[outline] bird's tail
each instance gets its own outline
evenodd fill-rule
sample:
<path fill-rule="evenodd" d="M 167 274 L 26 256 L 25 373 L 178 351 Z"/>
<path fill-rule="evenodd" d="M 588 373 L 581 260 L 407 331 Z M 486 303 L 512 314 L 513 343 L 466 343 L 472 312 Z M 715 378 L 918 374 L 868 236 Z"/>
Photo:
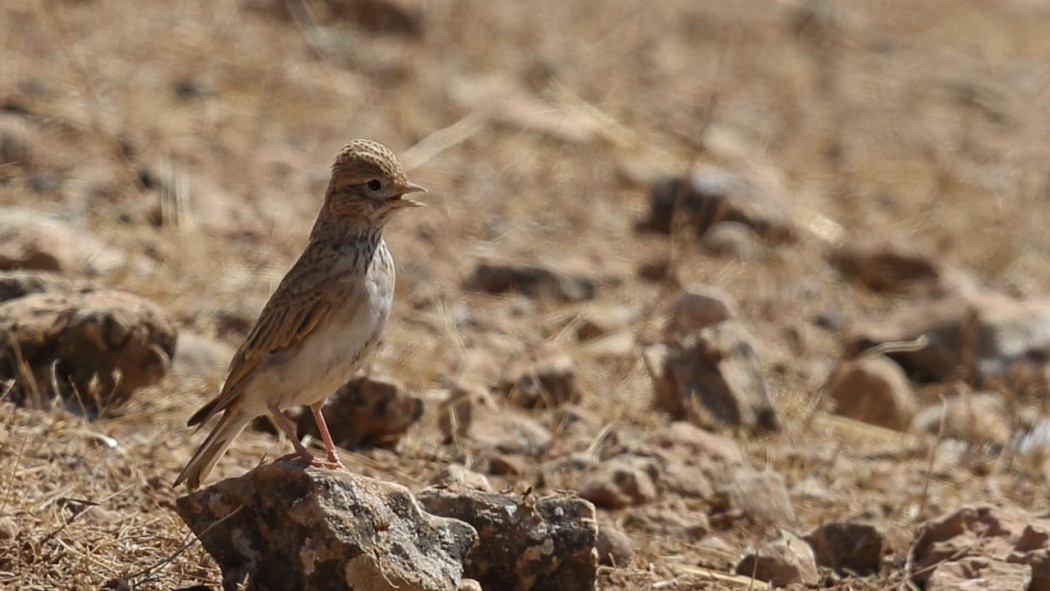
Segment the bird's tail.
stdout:
<path fill-rule="evenodd" d="M 199 487 L 200 483 L 207 477 L 217 462 L 235 439 L 250 421 L 250 416 L 235 409 L 228 409 L 223 414 L 219 421 L 172 485 L 176 487 L 185 482 L 189 490 L 193 490 Z"/>

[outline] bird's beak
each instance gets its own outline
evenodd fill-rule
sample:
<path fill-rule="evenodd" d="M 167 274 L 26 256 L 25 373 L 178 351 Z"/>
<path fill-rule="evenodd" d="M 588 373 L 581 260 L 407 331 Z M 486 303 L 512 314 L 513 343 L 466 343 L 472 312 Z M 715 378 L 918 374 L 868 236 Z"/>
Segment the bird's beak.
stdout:
<path fill-rule="evenodd" d="M 428 191 L 424 186 L 409 182 L 401 187 L 402 193 L 402 197 L 399 199 L 398 204 L 405 207 L 422 207 L 426 204 L 412 199 L 407 199 L 403 196 L 412 193 L 427 193 Z"/>

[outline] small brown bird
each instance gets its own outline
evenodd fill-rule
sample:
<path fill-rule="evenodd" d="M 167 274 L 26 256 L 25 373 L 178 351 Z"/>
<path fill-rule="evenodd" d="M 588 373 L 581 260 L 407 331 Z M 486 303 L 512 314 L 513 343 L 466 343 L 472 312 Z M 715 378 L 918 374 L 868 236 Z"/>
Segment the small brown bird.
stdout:
<path fill-rule="evenodd" d="M 395 213 L 405 208 L 423 205 L 404 196 L 425 189 L 408 181 L 401 165 L 387 148 L 368 140 L 357 140 L 344 147 L 335 160 L 325 198 L 310 235 L 308 245 L 267 302 L 251 332 L 232 359 L 221 393 L 190 417 L 188 426 L 200 425 L 221 411 L 222 417 L 178 477 L 175 486 L 185 482 L 191 491 L 199 486 L 234 439 L 252 419 L 269 411 L 297 450 L 285 458 L 298 458 L 314 466 L 342 467 L 320 409 L 328 396 L 351 378 L 376 347 L 392 306 L 395 277 L 394 264 L 381 233 Z M 302 404 L 310 405 L 328 455 L 324 462 L 315 458 L 298 439 L 295 427 L 281 409 Z"/>

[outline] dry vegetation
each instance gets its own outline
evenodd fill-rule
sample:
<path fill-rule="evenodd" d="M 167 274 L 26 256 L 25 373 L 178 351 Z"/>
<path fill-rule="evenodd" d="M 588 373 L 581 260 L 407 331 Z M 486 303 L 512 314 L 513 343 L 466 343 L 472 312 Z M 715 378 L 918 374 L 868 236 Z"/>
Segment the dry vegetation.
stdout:
<path fill-rule="evenodd" d="M 831 242 L 871 236 L 906 241 L 972 272 L 982 285 L 1027 298 L 1050 289 L 1047 185 L 1050 127 L 1050 11 L 1034 0 L 806 0 L 707 2 L 453 0 L 422 2 L 426 17 L 422 36 L 383 35 L 325 15 L 324 3 L 294 0 L 296 18 L 275 17 L 283 1 L 6 0 L 0 7 L 0 99 L 7 110 L 26 110 L 35 122 L 34 170 L 57 174 L 56 186 L 33 188 L 30 175 L 0 166 L 0 204 L 32 205 L 84 226 L 133 255 L 133 265 L 91 280 L 147 297 L 163 305 L 183 327 L 238 344 L 238 334 L 219 331 L 224 313 L 259 307 L 299 251 L 319 202 L 330 157 L 351 137 L 376 138 L 404 156 L 413 179 L 431 188 L 430 206 L 394 221 L 387 236 L 400 268 L 394 318 L 372 369 L 428 394 L 428 413 L 396 453 L 368 452 L 353 463 L 362 471 L 419 483 L 460 452 L 441 443 L 434 419 L 434 394 L 456 379 L 492 382 L 505 362 L 518 355 L 579 347 L 565 327 L 581 306 L 479 295 L 461 287 L 477 261 L 489 257 L 562 264 L 602 278 L 597 301 L 640 306 L 645 312 L 633 328 L 643 341 L 656 334 L 670 289 L 638 279 L 637 266 L 670 255 L 683 281 L 716 284 L 734 297 L 771 352 L 768 376 L 786 427 L 767 439 L 736 435 L 757 467 L 773 466 L 795 484 L 814 477 L 845 501 L 793 495 L 802 531 L 825 520 L 878 509 L 894 553 L 902 557 L 918 522 L 970 500 L 1002 497 L 1034 509 L 1047 509 L 1046 486 L 1024 461 L 974 452 L 961 465 L 928 461 L 929 441 L 844 423 L 806 419 L 828 370 L 843 354 L 837 335 L 812 326 L 813 316 L 831 310 L 850 322 L 907 304 L 907 296 L 876 295 L 845 283 L 823 258 Z M 203 381 L 172 375 L 113 418 L 96 421 L 5 406 L 0 429 L 0 539 L 16 534 L 15 554 L 0 556 L 0 587 L 92 589 L 117 578 L 145 590 L 218 583 L 218 571 L 199 547 L 192 540 L 172 510 L 175 493 L 169 485 L 196 442 L 183 421 L 217 387 L 221 374 Z M 647 190 L 624 171 L 680 172 L 697 160 L 742 159 L 783 175 L 805 235 L 794 245 L 768 245 L 747 263 L 705 255 L 691 239 L 635 232 L 648 207 Z M 579 355 L 584 405 L 609 425 L 648 429 L 667 421 L 649 408 L 650 382 L 639 357 L 604 362 Z M 697 588 L 695 550 L 677 541 L 640 538 L 634 563 L 600 578 L 605 589 Z M 240 438 L 216 475 L 230 476 L 287 450 L 267 435 L 249 434 Z M 538 112 L 575 130 L 561 135 L 523 128 L 499 111 L 506 95 L 546 106 Z M 763 543 L 768 533 L 737 524 L 718 534 L 740 548 Z M 145 165 L 171 181 L 169 191 L 148 190 L 137 172 Z M 879 588 L 899 581 L 887 573 L 849 588 Z M 457 322 L 466 309 L 476 321 Z"/>

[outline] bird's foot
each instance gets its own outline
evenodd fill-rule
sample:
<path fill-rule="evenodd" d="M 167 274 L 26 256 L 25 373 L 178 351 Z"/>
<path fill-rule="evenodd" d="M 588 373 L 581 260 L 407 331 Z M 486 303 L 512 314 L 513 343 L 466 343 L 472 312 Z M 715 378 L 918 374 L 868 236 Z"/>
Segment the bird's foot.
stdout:
<path fill-rule="evenodd" d="M 336 457 L 330 457 L 326 459 L 315 458 L 310 461 L 310 465 L 314 467 L 324 468 L 332 470 L 346 470 L 346 466 Z"/>

